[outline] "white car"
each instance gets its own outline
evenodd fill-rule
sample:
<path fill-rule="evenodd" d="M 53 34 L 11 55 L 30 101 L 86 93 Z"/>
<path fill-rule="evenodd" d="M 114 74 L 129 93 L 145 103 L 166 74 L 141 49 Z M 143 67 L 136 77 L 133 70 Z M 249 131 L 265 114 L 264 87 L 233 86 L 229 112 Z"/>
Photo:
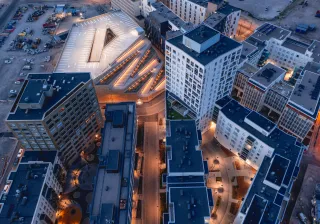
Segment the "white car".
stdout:
<path fill-rule="evenodd" d="M 7 64 L 11 64 L 13 62 L 10 60 L 5 60 L 4 63 Z"/>
<path fill-rule="evenodd" d="M 10 90 L 10 93 L 15 94 L 13 93 L 17 93 L 17 90 Z"/>
<path fill-rule="evenodd" d="M 19 81 L 15 81 L 16 86 L 17 85 L 20 85 L 22 83 Z"/>
<path fill-rule="evenodd" d="M 26 74 L 22 72 L 18 75 L 21 76 L 25 76 Z"/>
<path fill-rule="evenodd" d="M 22 155 L 24 151 L 23 149 L 19 149 L 19 151 L 17 155 L 18 158 L 22 157 Z"/>

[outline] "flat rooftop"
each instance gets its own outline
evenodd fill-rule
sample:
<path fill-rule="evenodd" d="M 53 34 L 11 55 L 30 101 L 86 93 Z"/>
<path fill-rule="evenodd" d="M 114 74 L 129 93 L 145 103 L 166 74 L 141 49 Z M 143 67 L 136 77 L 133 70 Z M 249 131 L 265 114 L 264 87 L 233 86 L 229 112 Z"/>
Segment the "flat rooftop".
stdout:
<path fill-rule="evenodd" d="M 278 82 L 273 85 L 272 84 L 271 91 L 272 89 L 275 93 L 276 92 L 281 95 L 287 98 L 289 98 L 294 87 L 291 87 L 293 86 L 287 84 L 284 82 Z"/>
<path fill-rule="evenodd" d="M 255 33 L 254 33 L 249 37 L 252 37 L 261 41 L 267 41 L 271 39 L 272 38 L 274 38 L 281 41 L 286 39 L 291 33 L 290 31 L 270 23 L 265 23 L 256 29 Z"/>
<path fill-rule="evenodd" d="M 320 63 L 320 41 L 316 40 L 313 40 L 312 44 L 309 46 L 308 50 L 312 52 L 312 57 L 314 62 Z"/>
<path fill-rule="evenodd" d="M 201 25 L 196 28 L 185 34 L 184 36 L 187 37 L 192 40 L 200 44 L 204 43 L 205 42 L 218 34 L 219 34 L 219 32 L 205 25 Z"/>
<path fill-rule="evenodd" d="M 262 119 L 252 119 L 253 116 L 257 116 L 257 112 L 251 110 L 242 106 L 236 101 L 232 99 L 232 100 L 223 107 L 221 111 L 225 116 L 236 124 L 244 129 L 249 133 L 256 138 L 260 139 L 262 141 L 266 144 L 273 148 L 281 148 L 284 150 L 290 146 L 294 146 L 296 142 L 296 138 L 282 131 L 276 127 L 271 132 L 268 136 L 264 135 L 257 130 L 246 122 L 245 121 L 246 117 L 249 116 L 252 122 L 255 121 L 257 126 L 262 127 L 266 125 L 270 125 L 272 122 L 266 118 Z M 275 126 L 275 124 L 272 125 Z"/>
<path fill-rule="evenodd" d="M 170 120 L 170 135 L 166 137 L 166 145 L 171 147 L 167 157 L 168 159 L 168 175 L 175 175 L 172 173 L 204 173 L 204 168 L 202 155 L 202 151 L 197 148 L 199 143 L 197 130 L 196 125 L 194 120 L 186 120 L 182 121 L 176 120 Z"/>
<path fill-rule="evenodd" d="M 241 59 L 240 57 L 241 62 L 245 60 L 251 56 L 251 54 L 254 54 L 257 50 L 258 52 L 258 47 L 253 45 L 252 44 L 245 41 L 243 42 L 242 43 L 243 47 L 241 53 Z"/>
<path fill-rule="evenodd" d="M 282 45 L 282 46 L 292 50 L 298 52 L 302 54 L 305 54 L 308 49 L 310 45 L 306 43 L 302 42 L 301 41 L 290 38 L 287 38 Z"/>
<path fill-rule="evenodd" d="M 299 169 L 299 163 L 301 159 L 303 149 L 301 143 L 297 142 L 296 138 L 284 132 L 277 128 L 274 128 L 268 136 L 263 135 L 258 131 L 244 121 L 245 118 L 253 112 L 253 111 L 242 106 L 234 100 L 232 100 L 222 108 L 221 111 L 226 117 L 249 133 L 253 138 L 257 138 L 274 149 L 272 157 L 265 156 L 263 161 L 252 183 L 241 208 L 241 213 L 246 214 L 245 223 L 276 223 L 284 196 L 288 190 L 287 187 L 291 185 L 294 177 L 297 177 Z M 263 182 L 266 178 L 271 180 L 270 182 L 276 183 L 278 185 L 281 181 L 281 186 L 279 190 Z M 277 178 L 273 179 L 269 176 L 274 176 Z M 264 209 L 266 202 L 268 206 Z"/>
<path fill-rule="evenodd" d="M 254 111 L 253 111 L 246 116 L 246 120 L 248 120 L 252 122 L 256 125 L 260 127 L 262 129 L 268 132 L 272 131 L 276 126 L 277 125 L 260 114 Z"/>
<path fill-rule="evenodd" d="M 191 2 L 198 5 L 203 7 L 207 7 L 208 6 L 208 2 L 212 2 L 211 3 L 219 5 L 220 4 L 224 1 L 222 0 L 188 0 Z"/>
<path fill-rule="evenodd" d="M 240 73 L 248 77 L 249 78 L 253 76 L 257 71 L 258 71 L 260 70 L 256 67 L 248 63 L 244 63 L 242 67 L 238 69 L 238 73 Z"/>
<path fill-rule="evenodd" d="M 263 50 L 266 46 L 267 45 L 263 42 L 265 41 L 262 41 L 253 37 L 249 36 L 246 40 L 241 43 L 247 43 L 257 47 L 259 51 Z"/>
<path fill-rule="evenodd" d="M 320 93 L 320 74 L 319 74 L 305 70 L 304 70 L 302 78 L 300 82 L 299 81 L 297 82 L 289 100 L 288 104 L 293 107 L 303 112 L 309 116 L 315 119 L 318 113 L 320 100 L 319 101 Z"/>
<path fill-rule="evenodd" d="M 127 15 L 120 11 L 112 11 L 110 12 L 84 20 L 74 25 L 70 31 L 61 56 L 55 69 L 56 72 L 90 72 L 93 79 L 95 79 L 102 74 L 102 72 L 110 68 L 113 62 L 139 39 L 144 37 L 142 28 Z M 102 31 L 99 33 L 108 28 L 115 36 L 108 43 L 103 45 L 103 49 L 94 46 L 101 46 L 101 43 L 94 45 L 94 42 L 97 31 Z M 100 54 L 94 58 L 100 61 L 89 61 L 92 54 L 96 50 L 101 50 Z"/>
<path fill-rule="evenodd" d="M 285 70 L 270 63 L 269 63 L 264 66 L 249 79 L 249 82 L 252 84 L 257 86 L 264 91 L 268 89 L 272 84 L 282 76 L 284 76 L 284 75 L 286 71 Z"/>
<path fill-rule="evenodd" d="M 94 186 L 93 199 L 91 204 L 90 219 L 94 220 L 98 223 L 102 223 L 107 213 L 107 211 L 113 204 L 115 211 L 115 217 L 112 218 L 115 223 L 125 223 L 128 215 L 128 210 L 129 196 L 132 190 L 130 184 L 130 180 L 133 170 L 132 159 L 133 159 L 135 144 L 134 146 L 135 124 L 135 103 L 120 103 L 116 104 L 107 104 L 105 109 L 106 121 L 101 133 L 103 141 L 98 152 L 100 161 L 95 180 Z M 125 118 L 123 124 L 119 126 L 119 123 L 114 123 L 112 113 L 119 113 L 121 110 Z M 116 170 L 115 163 L 108 164 L 109 159 L 116 159 L 119 158 L 120 169 Z M 108 170 L 108 165 L 111 165 L 113 171 Z"/>
<path fill-rule="evenodd" d="M 168 199 L 169 197 L 168 209 L 175 211 L 170 213 L 175 215 L 174 216 L 175 223 L 200 223 L 205 223 L 204 218 L 210 218 L 209 203 L 207 188 L 205 187 L 183 187 L 179 188 L 171 187 L 168 192 L 169 194 Z M 173 204 L 173 208 L 170 205 L 171 202 Z"/>
<path fill-rule="evenodd" d="M 45 175 L 43 175 L 47 173 L 46 167 L 47 169 L 50 163 L 36 164 L 22 164 L 20 163 L 16 172 L 11 172 L 8 180 L 12 181 L 8 194 L 6 195 L 3 194 L 0 203 L 4 203 L 0 215 L 0 223 L 6 224 L 7 223 L 22 223 L 19 221 L 19 217 L 24 217 L 24 223 L 31 223 L 36 207 L 39 198 L 42 193 L 42 189 L 45 179 Z M 16 212 L 18 217 L 12 221 L 11 219 L 13 212 Z M 18 201 L 16 195 L 18 189 L 21 193 Z M 31 172 L 33 176 L 37 174 L 37 178 L 31 178 Z M 22 199 L 27 196 L 26 200 Z"/>
<path fill-rule="evenodd" d="M 195 60 L 202 64 L 203 65 L 205 65 L 211 62 L 211 61 L 228 52 L 242 46 L 239 42 L 236 41 L 221 34 L 220 35 L 220 40 L 201 53 L 194 51 L 183 44 L 183 35 L 178 36 L 174 38 L 167 40 L 169 43 L 175 46 L 183 51 Z M 195 32 L 191 31 L 192 33 L 187 36 L 198 40 L 198 38 L 201 43 L 204 40 L 200 40 L 199 35 Z M 208 37 L 212 37 L 213 33 L 213 32 L 209 31 L 208 33 Z M 212 30 L 214 29 L 212 29 L 208 27 L 208 29 Z M 209 38 L 205 38 L 206 41 Z"/>
<path fill-rule="evenodd" d="M 156 2 L 152 4 L 152 7 L 157 10 L 149 13 L 149 16 L 154 18 L 160 23 L 164 22 L 169 21 L 180 29 L 182 27 L 186 25 L 186 22 L 185 22 L 179 17 L 174 13 L 166 6 L 161 2 Z"/>
<path fill-rule="evenodd" d="M 244 221 L 244 223 L 249 224 L 259 224 L 262 217 L 268 203 L 268 202 L 259 196 L 258 195 L 254 195 L 254 197 L 252 201 Z"/>
<path fill-rule="evenodd" d="M 273 158 L 265 179 L 266 180 L 280 187 L 285 176 L 285 174 L 289 166 L 290 162 L 290 160 L 276 154 Z"/>
<path fill-rule="evenodd" d="M 90 73 L 72 73 L 63 73 L 29 74 L 27 80 L 23 84 L 21 89 L 9 114 L 7 120 L 41 120 L 49 114 L 52 109 L 59 105 L 78 87 L 86 83 L 91 80 Z M 42 91 L 43 83 L 46 80 L 47 85 L 51 85 L 55 88 L 58 86 L 62 88 L 58 91 L 53 89 L 53 95 L 50 97 L 46 97 L 43 105 L 41 109 L 29 109 L 27 113 L 25 109 L 21 109 L 18 105 L 20 102 L 27 103 L 33 103 L 33 101 L 24 102 L 27 95 L 30 99 L 37 98 L 37 94 Z"/>
<path fill-rule="evenodd" d="M 222 13 L 218 12 L 214 12 L 216 13 L 212 13 L 209 17 L 205 19 L 204 24 L 205 24 L 210 27 L 213 28 L 226 18 L 226 15 Z"/>
<path fill-rule="evenodd" d="M 53 164 L 54 164 L 55 159 L 57 154 L 58 154 L 58 151 L 54 150 L 55 151 L 26 151 L 23 153 L 23 157 L 21 159 L 20 163 L 26 163 L 30 161 L 36 161 L 49 162 Z"/>

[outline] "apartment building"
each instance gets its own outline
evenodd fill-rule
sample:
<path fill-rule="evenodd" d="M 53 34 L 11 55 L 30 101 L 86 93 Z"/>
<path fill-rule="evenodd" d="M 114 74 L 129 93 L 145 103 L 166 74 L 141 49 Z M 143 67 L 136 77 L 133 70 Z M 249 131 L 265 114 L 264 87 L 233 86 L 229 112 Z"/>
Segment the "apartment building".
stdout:
<path fill-rule="evenodd" d="M 241 104 L 251 109 L 256 111 L 260 110 L 262 106 L 262 102 L 263 102 L 267 92 L 274 84 L 283 80 L 285 74 L 285 70 L 276 66 L 272 64 L 268 63 L 251 77 L 248 81 L 244 88 L 243 96 L 241 100 Z"/>
<path fill-rule="evenodd" d="M 53 224 L 56 220 L 56 213 L 58 209 L 58 199 L 60 192 L 62 194 L 61 175 L 65 175 L 65 170 L 57 155 L 57 151 L 26 151 L 17 168 L 9 174 L 4 190 L 1 194 L 0 205 L 0 223 L 28 223 L 32 224 L 49 223 Z"/>
<path fill-rule="evenodd" d="M 305 67 L 308 62 L 314 61 L 319 63 L 320 59 L 320 48 L 320 42 L 316 40 L 305 40 L 303 41 L 292 35 L 291 31 L 285 29 L 269 23 L 265 23 L 258 28 L 256 30 L 249 38 L 258 40 L 259 42 L 263 42 L 270 54 L 269 59 L 274 63 L 281 67 L 288 68 L 286 69 L 294 70 L 294 68 Z"/>
<path fill-rule="evenodd" d="M 207 161 L 203 161 L 202 152 L 199 147 L 202 140 L 200 131 L 197 131 L 195 120 L 186 120 L 182 121 L 169 121 L 168 124 L 166 136 L 167 173 L 162 183 L 166 186 L 168 213 L 163 213 L 163 223 L 167 224 L 174 223 L 209 223 L 211 211 L 214 203 L 211 189 L 206 188 L 206 181 L 208 173 L 208 168 Z"/>
<path fill-rule="evenodd" d="M 100 133 L 102 118 L 93 82 L 89 73 L 48 73 L 46 74 L 29 74 L 27 79 L 24 82 L 20 91 L 6 120 L 7 125 L 14 135 L 19 141 L 22 147 L 28 150 L 42 151 L 47 150 L 57 150 L 59 156 L 63 162 L 70 164 L 79 156 L 81 151 L 86 151 L 92 149 L 94 145 L 95 135 Z"/>
<path fill-rule="evenodd" d="M 242 99 L 244 90 L 246 85 L 249 80 L 259 69 L 256 67 L 248 63 L 244 63 L 238 70 L 236 74 L 233 86 L 232 95 L 239 99 L 239 103 Z"/>
<path fill-rule="evenodd" d="M 156 2 L 151 5 L 153 10 L 145 19 L 145 25 L 146 35 L 155 46 L 164 54 L 165 48 L 165 41 L 168 39 L 186 32 L 189 30 L 193 29 L 193 24 L 185 22 L 175 14 L 167 7 L 161 2 Z"/>
<path fill-rule="evenodd" d="M 238 68 L 238 64 L 242 48 L 241 44 L 219 33 L 219 32 L 204 25 L 201 25 L 191 31 L 166 41 L 166 51 L 165 55 L 166 59 L 165 65 L 166 73 L 166 89 L 168 93 L 168 101 L 172 103 L 179 103 L 184 109 L 179 113 L 186 115 L 196 120 L 197 126 L 201 131 L 208 130 L 213 113 L 214 105 L 216 101 L 231 93 L 233 83 L 236 72 Z"/>
<path fill-rule="evenodd" d="M 93 198 L 90 207 L 90 223 L 96 224 L 101 223 L 113 223 L 130 224 L 132 216 L 132 201 L 134 177 L 133 174 L 135 154 L 136 136 L 136 116 L 135 103 L 119 103 L 115 104 L 107 104 L 105 111 L 105 120 L 104 127 L 101 132 L 102 142 L 101 146 L 98 151 L 99 163 L 95 179 L 93 185 L 94 185 Z"/>
<path fill-rule="evenodd" d="M 312 134 L 312 128 L 318 116 L 319 112 L 320 100 L 319 101 L 320 93 L 320 64 L 313 62 L 307 64 L 299 78 L 293 90 L 281 116 L 279 122 L 279 127 L 291 134 L 295 136 L 301 141 L 305 140 L 308 142 Z"/>
<path fill-rule="evenodd" d="M 111 5 L 113 9 L 119 9 L 128 15 L 132 18 L 136 20 L 137 20 L 140 15 L 141 17 L 141 1 L 139 0 L 112 0 L 111 3 Z"/>

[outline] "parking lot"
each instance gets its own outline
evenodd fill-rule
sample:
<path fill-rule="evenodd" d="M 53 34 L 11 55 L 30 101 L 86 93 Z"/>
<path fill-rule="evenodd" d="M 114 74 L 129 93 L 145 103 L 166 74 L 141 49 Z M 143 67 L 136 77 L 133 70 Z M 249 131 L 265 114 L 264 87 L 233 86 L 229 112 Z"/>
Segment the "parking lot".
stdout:
<path fill-rule="evenodd" d="M 17 5 L 9 14 L 7 21 L 0 21 L 4 24 L 0 31 L 1 34 L 9 22 L 13 17 L 18 7 L 24 6 L 29 8 L 23 13 L 23 16 L 14 24 L 13 31 L 6 39 L 0 49 L 0 130 L 0 134 L 5 133 L 9 131 L 4 122 L 10 110 L 15 99 L 15 96 L 19 91 L 22 85 L 24 79 L 26 79 L 28 73 L 40 73 L 53 72 L 63 47 L 63 41 L 55 45 L 51 48 L 45 48 L 45 44 L 51 41 L 53 36 L 42 32 L 43 25 L 52 14 L 54 10 L 53 7 L 47 9 L 43 15 L 39 16 L 37 20 L 32 22 L 26 22 L 29 15 L 36 10 L 25 3 L 24 5 Z M 2 135 L 0 135 L 0 174 L 3 172 L 5 166 L 10 167 L 10 158 L 14 153 L 14 159 L 18 150 L 14 150 L 16 147 L 16 141 Z M 63 20 L 60 24 L 64 29 L 68 30 L 72 25 L 75 20 L 80 18 L 78 16 L 74 17 L 67 18 L 65 24 Z M 23 41 L 27 43 L 28 39 L 32 40 L 28 45 L 24 43 L 15 50 L 8 50 L 17 45 L 12 42 L 19 34 Z M 89 16 L 94 16 L 102 12 L 98 12 L 96 6 L 86 6 L 87 11 Z M 40 43 L 36 43 L 36 37 L 41 39 Z M 4 9 L 0 9 L 0 14 L 3 13 Z M 35 53 L 38 49 L 41 53 Z M 51 61 L 47 60 L 49 55 Z M 37 4 L 32 4 L 35 6 L 40 6 Z M 27 65 L 25 70 L 22 68 Z"/>

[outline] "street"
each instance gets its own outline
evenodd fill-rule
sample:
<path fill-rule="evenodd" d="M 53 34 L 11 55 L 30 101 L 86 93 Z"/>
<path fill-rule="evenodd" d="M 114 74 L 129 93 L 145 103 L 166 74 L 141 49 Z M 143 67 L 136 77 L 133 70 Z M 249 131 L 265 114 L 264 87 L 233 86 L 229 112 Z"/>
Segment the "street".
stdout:
<path fill-rule="evenodd" d="M 143 198 L 142 213 L 143 211 L 142 220 L 142 224 L 158 224 L 160 220 L 159 207 L 159 155 L 158 146 L 159 142 L 158 133 L 158 122 L 145 122 L 144 131 L 144 169 L 143 167 L 144 172 L 143 176 L 144 180 L 143 185 Z"/>

